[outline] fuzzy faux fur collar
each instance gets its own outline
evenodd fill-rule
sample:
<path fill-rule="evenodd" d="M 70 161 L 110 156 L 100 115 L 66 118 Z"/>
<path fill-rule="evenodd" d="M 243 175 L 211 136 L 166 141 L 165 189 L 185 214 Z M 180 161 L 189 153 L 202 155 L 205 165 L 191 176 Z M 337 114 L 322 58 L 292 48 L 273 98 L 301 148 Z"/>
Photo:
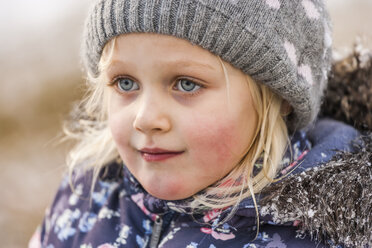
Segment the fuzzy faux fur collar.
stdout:
<path fill-rule="evenodd" d="M 319 240 L 328 239 L 332 240 L 334 244 L 344 244 L 351 247 L 362 247 L 366 244 L 372 244 L 372 135 L 371 134 L 360 139 L 366 144 L 363 148 L 356 144 L 359 150 L 355 153 L 347 152 L 341 152 L 331 160 L 323 165 L 289 177 L 278 184 L 272 185 L 267 189 L 271 196 L 261 201 L 261 215 L 270 214 L 276 223 L 284 223 L 297 220 L 302 223 L 300 232 L 310 232 L 311 235 Z"/>
<path fill-rule="evenodd" d="M 329 161 L 323 165 L 289 177 L 277 184 L 271 185 L 266 189 L 270 196 L 261 201 L 261 215 L 269 214 L 273 216 L 275 222 L 282 223 L 298 220 L 302 222 L 300 232 L 308 232 L 315 238 L 322 240 L 330 240 L 334 245 L 343 244 L 349 247 L 372 247 L 372 54 L 356 47 L 353 54 L 343 60 L 334 63 L 327 92 L 324 101 L 321 114 L 347 123 L 357 128 L 363 133 L 362 137 L 355 141 L 356 153 L 341 151 Z"/>

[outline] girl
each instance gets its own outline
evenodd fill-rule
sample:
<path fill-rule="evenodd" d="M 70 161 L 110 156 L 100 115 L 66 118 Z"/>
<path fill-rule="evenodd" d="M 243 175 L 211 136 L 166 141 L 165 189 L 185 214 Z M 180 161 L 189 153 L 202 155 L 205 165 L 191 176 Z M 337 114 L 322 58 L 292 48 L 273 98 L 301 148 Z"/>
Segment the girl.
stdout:
<path fill-rule="evenodd" d="M 302 0 L 162 0 L 99 0 L 94 2 L 86 23 L 82 51 L 82 56 L 88 76 L 89 94 L 75 110 L 71 124 L 65 129 L 67 136 L 79 140 L 69 155 L 69 176 L 64 180 L 36 238 L 31 244 L 44 247 L 196 247 L 325 247 L 305 232 L 295 234 L 302 225 L 294 215 L 284 221 L 279 218 L 274 205 L 260 200 L 276 198 L 280 193 L 267 190 L 272 182 L 285 181 L 288 174 L 294 175 L 331 159 L 336 150 L 352 150 L 351 142 L 359 133 L 349 126 L 330 120 L 315 122 L 330 65 L 331 34 L 329 20 L 322 1 Z M 306 216 L 314 215 L 316 211 L 308 206 Z M 332 237 L 325 240 L 331 242 L 336 240 Z"/>

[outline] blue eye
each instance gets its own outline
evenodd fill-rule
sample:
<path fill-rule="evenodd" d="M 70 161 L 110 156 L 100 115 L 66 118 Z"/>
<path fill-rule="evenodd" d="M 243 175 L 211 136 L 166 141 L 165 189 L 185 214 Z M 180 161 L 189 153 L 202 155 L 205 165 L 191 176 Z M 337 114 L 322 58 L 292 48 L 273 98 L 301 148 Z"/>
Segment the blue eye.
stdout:
<path fill-rule="evenodd" d="M 177 89 L 183 92 L 193 92 L 201 88 L 201 86 L 187 79 L 181 79 L 177 82 L 176 87 Z"/>
<path fill-rule="evenodd" d="M 117 86 L 119 90 L 124 91 L 129 91 L 138 90 L 139 88 L 139 87 L 138 83 L 137 83 L 132 80 L 128 78 L 117 79 Z"/>

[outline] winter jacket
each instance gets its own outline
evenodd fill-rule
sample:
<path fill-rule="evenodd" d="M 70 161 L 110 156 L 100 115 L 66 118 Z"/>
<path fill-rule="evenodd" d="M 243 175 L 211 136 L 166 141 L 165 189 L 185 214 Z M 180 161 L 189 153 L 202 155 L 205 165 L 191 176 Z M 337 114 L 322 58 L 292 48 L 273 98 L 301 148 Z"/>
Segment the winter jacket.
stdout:
<path fill-rule="evenodd" d="M 372 193 L 371 181 L 372 135 L 361 138 L 360 133 L 352 127 L 341 122 L 322 118 L 306 131 L 296 132 L 292 137 L 292 146 L 294 161 L 288 162 L 288 153 L 283 160 L 285 165 L 279 176 L 292 172 L 289 176 L 266 188 L 262 194 L 256 196 L 259 214 L 259 224 L 257 224 L 257 214 L 252 198 L 244 199 L 232 217 L 223 224 L 218 225 L 233 209 L 207 211 L 201 214 L 191 214 L 182 210 L 183 201 L 166 201 L 155 198 L 146 192 L 121 162 L 115 161 L 103 168 L 91 194 L 92 173 L 77 173 L 74 179 L 75 188 L 73 192 L 66 177 L 62 182 L 54 201 L 46 215 L 42 226 L 31 241 L 30 246 L 51 248 L 66 247 L 134 247 L 194 248 L 233 247 L 304 247 L 369 247 L 372 241 L 371 214 Z"/>

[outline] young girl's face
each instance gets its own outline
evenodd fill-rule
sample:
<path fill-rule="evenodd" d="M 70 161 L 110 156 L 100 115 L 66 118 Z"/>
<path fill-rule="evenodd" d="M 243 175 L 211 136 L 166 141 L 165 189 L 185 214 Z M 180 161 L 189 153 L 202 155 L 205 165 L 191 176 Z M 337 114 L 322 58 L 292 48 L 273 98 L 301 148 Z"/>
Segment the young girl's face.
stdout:
<path fill-rule="evenodd" d="M 229 80 L 227 84 L 220 60 L 209 52 L 184 40 L 169 36 L 153 34 L 126 34 L 117 38 L 112 58 L 106 72 L 109 81 L 108 94 L 109 98 L 108 119 L 110 128 L 119 153 L 129 170 L 149 193 L 158 198 L 168 200 L 184 199 L 191 196 L 222 178 L 232 170 L 245 154 L 253 139 L 257 126 L 258 117 L 252 99 L 246 77 L 241 71 L 224 62 Z"/>

